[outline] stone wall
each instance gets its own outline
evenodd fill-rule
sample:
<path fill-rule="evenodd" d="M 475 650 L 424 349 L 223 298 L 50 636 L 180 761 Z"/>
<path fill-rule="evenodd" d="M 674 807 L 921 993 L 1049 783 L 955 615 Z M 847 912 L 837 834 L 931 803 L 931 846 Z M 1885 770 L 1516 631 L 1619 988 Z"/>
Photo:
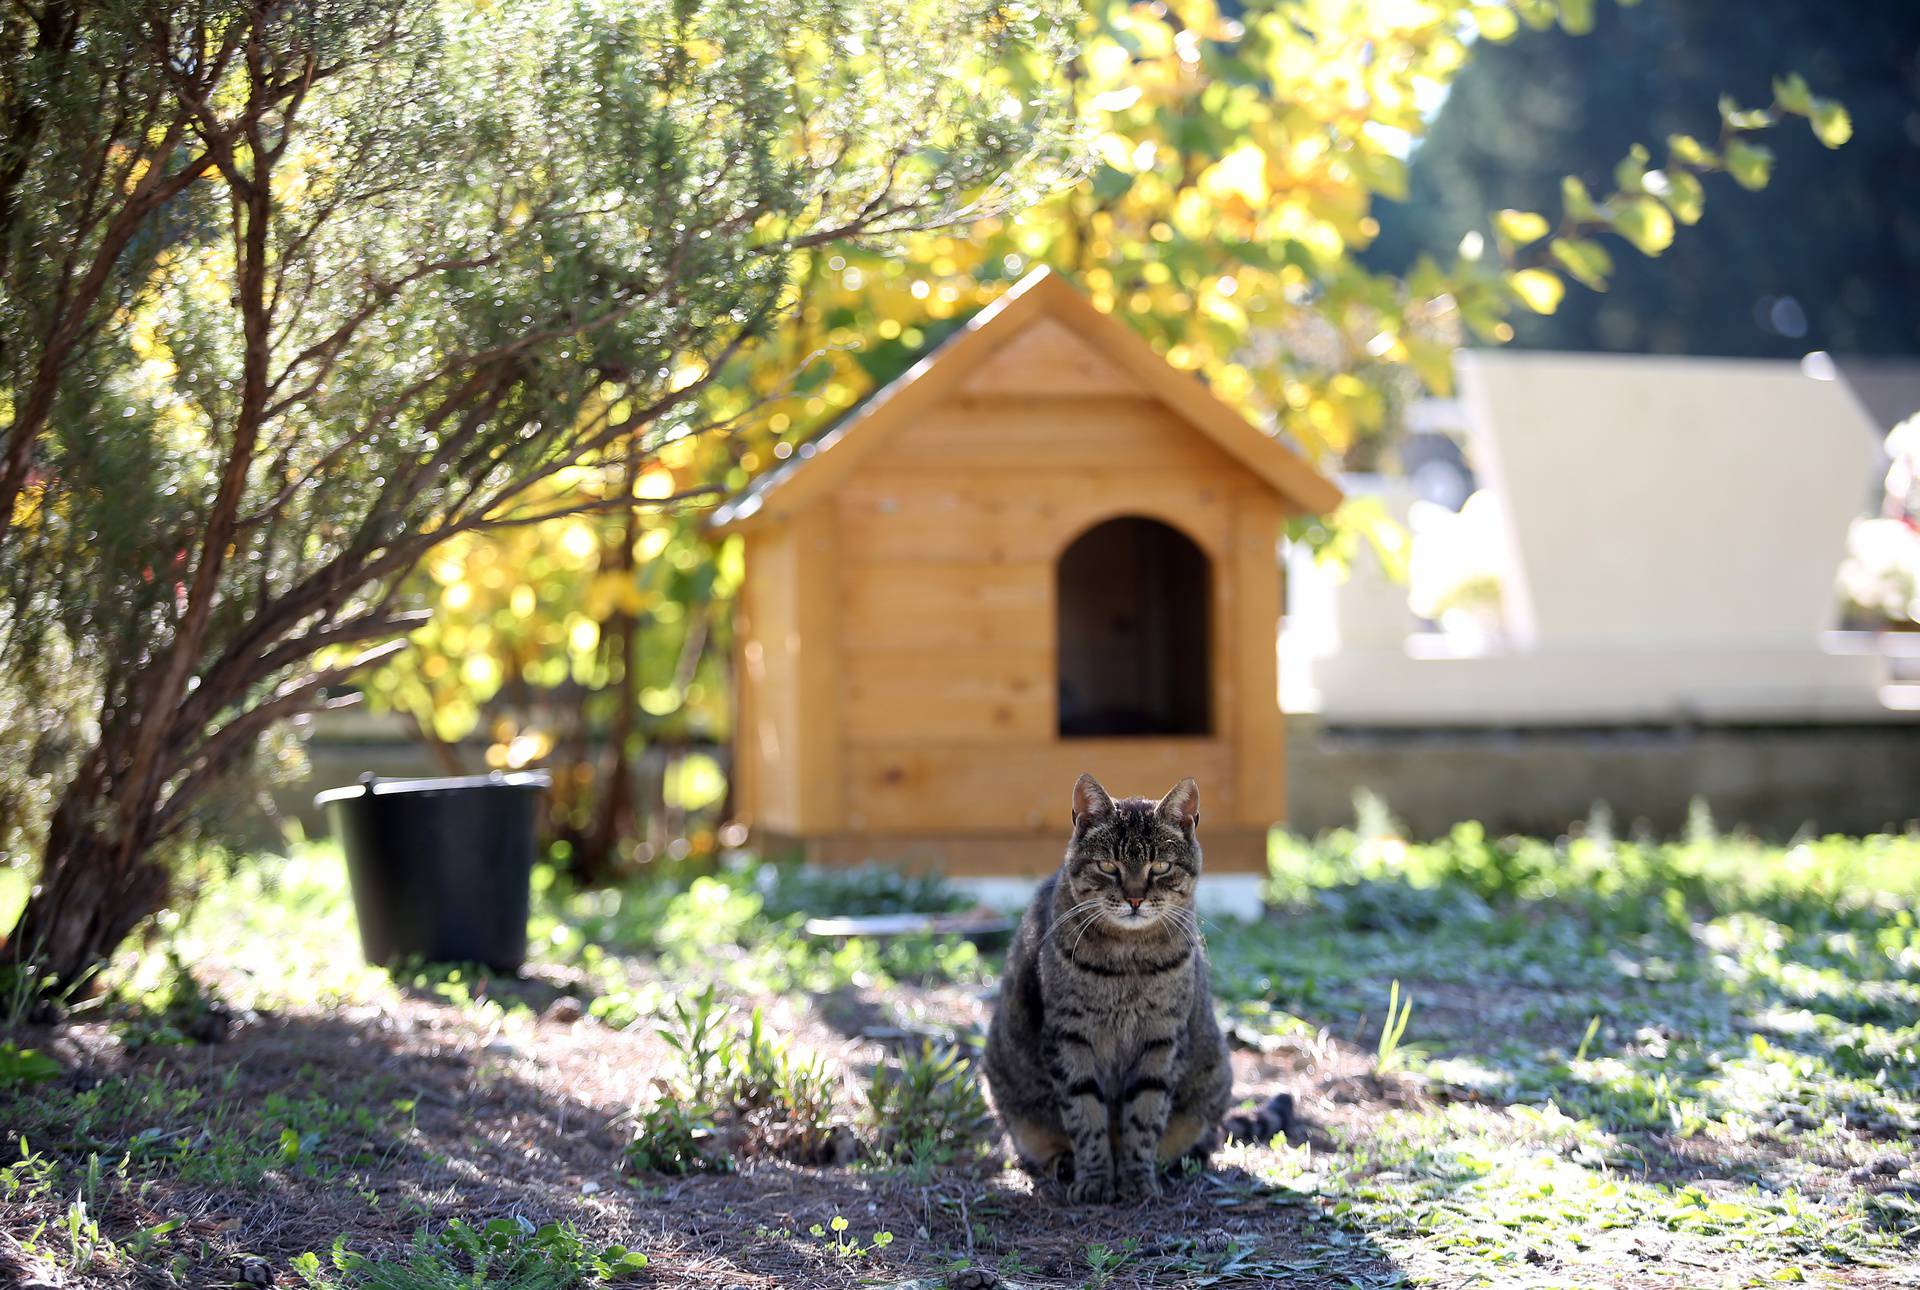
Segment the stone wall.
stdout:
<path fill-rule="evenodd" d="M 1406 728 L 1326 726 L 1317 717 L 1289 717 L 1289 826 L 1308 833 L 1353 823 L 1355 793 L 1370 790 L 1417 837 L 1439 836 L 1460 820 L 1478 819 L 1494 830 L 1556 835 L 1606 802 L 1621 834 L 1642 826 L 1666 836 L 1682 830 L 1694 799 L 1703 800 L 1721 828 L 1744 827 L 1764 836 L 1784 839 L 1802 831 L 1856 833 L 1903 827 L 1920 818 L 1920 724 L 1810 725 L 1657 725 L 1602 728 Z"/>

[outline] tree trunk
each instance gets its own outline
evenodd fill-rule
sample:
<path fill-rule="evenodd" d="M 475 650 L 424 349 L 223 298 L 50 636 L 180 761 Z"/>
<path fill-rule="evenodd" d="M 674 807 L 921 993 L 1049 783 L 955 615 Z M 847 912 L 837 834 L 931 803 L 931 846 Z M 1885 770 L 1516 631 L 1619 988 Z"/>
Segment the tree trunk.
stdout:
<path fill-rule="evenodd" d="M 39 879 L 17 923 L 0 950 L 0 963 L 33 968 L 45 994 L 89 994 L 113 953 L 142 920 L 164 908 L 170 885 L 167 871 L 138 840 L 110 839 L 87 827 L 83 821 L 114 817 L 113 804 L 89 792 L 84 780 L 70 789 L 54 819 L 42 857 Z"/>
<path fill-rule="evenodd" d="M 583 884 L 593 886 L 609 884 L 621 874 L 620 844 L 632 815 L 633 777 L 630 745 L 635 737 L 639 698 L 640 624 L 636 613 L 622 606 L 615 608 L 606 627 L 610 655 L 620 662 L 621 672 L 614 699 L 615 707 L 607 739 L 608 764 L 593 829 L 575 858 L 575 873 Z M 632 579 L 635 566 L 634 547 L 643 534 L 640 508 L 630 504 L 637 466 L 631 462 L 622 486 L 629 500 L 620 545 L 603 567 Z"/>

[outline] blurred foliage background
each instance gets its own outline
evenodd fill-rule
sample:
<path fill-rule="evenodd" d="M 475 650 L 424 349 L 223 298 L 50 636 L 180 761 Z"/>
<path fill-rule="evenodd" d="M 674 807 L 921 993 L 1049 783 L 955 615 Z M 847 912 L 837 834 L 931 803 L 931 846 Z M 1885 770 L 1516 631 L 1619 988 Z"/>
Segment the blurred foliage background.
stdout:
<path fill-rule="evenodd" d="M 1098 306 L 1133 325 L 1166 356 L 1328 469 L 1376 467 L 1389 452 L 1398 413 L 1414 397 L 1450 391 L 1452 354 L 1463 342 L 1507 343 L 1531 320 L 1560 313 L 1569 282 L 1605 290 L 1622 262 L 1661 255 L 1703 214 L 1710 193 L 1765 188 L 1775 160 L 1761 139 L 1792 118 L 1815 151 L 1842 146 L 1852 130 L 1847 111 L 1795 72 L 1788 47 L 1768 47 L 1788 61 L 1731 99 L 1639 52 L 1635 96 L 1602 144 L 1557 134 L 1546 147 L 1513 150 L 1536 163 L 1541 183 L 1489 183 L 1466 199 L 1482 232 L 1441 244 L 1399 233 L 1394 256 L 1373 254 L 1385 209 L 1411 198 L 1429 132 L 1456 119 L 1440 106 L 1475 67 L 1513 51 L 1569 48 L 1588 71 L 1612 66 L 1610 51 L 1584 42 L 1603 21 L 1593 0 L 1439 0 L 1132 3 L 1094 0 L 1067 74 L 1093 150 L 1084 180 L 1027 209 L 913 237 L 886 253 L 825 247 L 806 261 L 792 327 L 713 388 L 714 415 L 730 432 L 687 441 L 636 480 L 572 478 L 567 487 L 659 497 L 704 486 L 735 490 L 895 375 L 1036 264 L 1067 271 Z M 477 738 L 489 767 L 547 766 L 554 770 L 557 854 L 590 879 L 726 842 L 718 747 L 729 725 L 727 599 L 741 576 L 737 551 L 701 537 L 699 515 L 634 512 L 597 514 L 448 546 L 416 579 L 436 620 L 368 681 L 375 702 L 408 715 L 451 767 L 465 767 L 455 744 Z M 1340 551 L 1364 536 L 1389 545 L 1383 514 L 1360 501 L 1303 536 Z M 1654 1 L 1650 9 L 1690 11 L 1691 0 Z M 1687 239 L 1709 255 L 1716 236 Z M 1594 146 L 1614 152 L 1596 172 Z M 693 772 L 672 770 L 691 751 Z"/>
<path fill-rule="evenodd" d="M 1852 0 L 1840 7 L 1785 0 L 1669 0 L 1626 7 L 1599 5 L 1592 33 L 1578 39 L 1559 29 L 1481 49 L 1462 71 L 1410 165 L 1406 199 L 1378 206 L 1381 234 L 1363 258 L 1381 271 L 1401 271 L 1424 253 L 1442 253 L 1470 231 L 1487 231 L 1490 210 L 1550 202 L 1565 171 L 1596 183 L 1635 142 L 1698 129 L 1697 108 L 1723 92 L 1747 99 L 1766 93 L 1774 75 L 1797 69 L 1816 85 L 1842 87 L 1854 135 L 1843 152 L 1830 152 L 1807 132 L 1784 132 L 1772 142 L 1783 175 L 1792 177 L 1721 211 L 1709 237 L 1680 237 L 1658 261 L 1624 260 L 1605 295 L 1574 293 L 1553 315 L 1515 318 L 1515 343 L 1526 347 L 1796 358 L 1814 348 L 1850 355 L 1910 355 L 1920 349 L 1920 7 L 1907 0 Z"/>

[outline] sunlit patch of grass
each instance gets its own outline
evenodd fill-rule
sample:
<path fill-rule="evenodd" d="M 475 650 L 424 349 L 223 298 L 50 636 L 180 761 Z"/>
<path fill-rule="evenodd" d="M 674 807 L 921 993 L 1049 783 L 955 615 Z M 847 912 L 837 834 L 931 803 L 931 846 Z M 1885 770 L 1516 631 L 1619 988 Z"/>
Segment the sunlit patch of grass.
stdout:
<path fill-rule="evenodd" d="M 802 926 L 809 915 L 906 909 L 951 910 L 961 898 L 937 880 L 855 868 L 844 877 L 753 866 L 679 882 L 644 882 L 595 891 L 577 891 L 543 864 L 535 869 L 529 960 L 580 972 L 610 1024 L 628 1025 L 653 1009 L 654 987 L 633 977 L 632 966 L 644 965 L 652 976 L 718 979 L 743 992 L 827 991 L 847 986 L 884 986 L 897 981 L 984 982 L 991 966 L 969 941 L 929 936 L 824 941 L 806 936 Z M 219 963 L 223 996 L 236 1008 L 266 1010 L 391 1003 L 397 986 L 444 996 L 451 1005 L 494 1012 L 514 1006 L 488 997 L 453 969 L 414 964 L 393 975 L 362 960 L 344 863 L 336 844 L 304 844 L 288 857 L 262 857 L 201 892 L 183 914 L 163 915 L 160 930 L 173 955 L 185 963 Z M 168 989 L 169 968 L 166 956 L 129 954 L 122 957 L 115 982 L 124 997 Z"/>
<path fill-rule="evenodd" d="M 1278 849 L 1273 890 L 1286 912 L 1277 927 L 1223 928 L 1209 936 L 1218 990 L 1239 1018 L 1296 1014 L 1363 1051 L 1399 1029 L 1378 1004 L 1395 980 L 1421 997 L 1404 1037 L 1418 1047 L 1403 1077 L 1436 1093 L 1513 1104 L 1403 1113 L 1313 1162 L 1311 1189 L 1334 1217 L 1376 1233 L 1418 1280 L 1469 1265 L 1490 1282 L 1580 1280 L 1570 1269 L 1655 1260 L 1714 1269 L 1714 1280 L 1792 1279 L 1816 1265 L 1910 1261 L 1920 1228 L 1907 1214 L 1910 1187 L 1862 1185 L 1849 1175 L 1879 1175 L 1920 1148 L 1920 943 L 1913 907 L 1920 890 L 1920 837 L 1828 838 L 1786 849 L 1703 835 L 1669 845 L 1494 838 L 1466 825 L 1438 844 L 1412 844 L 1383 833 L 1340 835 Z"/>
<path fill-rule="evenodd" d="M 1675 843 L 1620 842 L 1600 834 L 1556 841 L 1529 837 L 1490 837 L 1479 824 L 1468 821 L 1437 842 L 1413 843 L 1387 833 L 1334 832 L 1313 842 L 1284 838 L 1274 852 L 1270 897 L 1282 907 L 1309 905 L 1341 915 L 1350 926 L 1499 921 L 1503 907 L 1549 905 L 1580 907 L 1592 921 L 1621 930 L 1655 930 L 1684 922 L 1701 911 L 1716 915 L 1745 910 L 1797 925 L 1878 922 L 1895 918 L 1920 900 L 1920 834 L 1820 838 L 1784 849 L 1751 839 L 1706 834 Z"/>
<path fill-rule="evenodd" d="M 780 913 L 752 870 L 698 877 L 685 887 L 645 885 L 591 892 L 571 892 L 556 884 L 534 926 L 543 954 L 560 962 L 593 963 L 595 954 L 619 953 L 644 961 L 666 976 L 721 980 L 746 992 L 828 991 L 847 986 L 885 986 L 897 981 L 984 982 L 989 966 L 970 941 L 928 936 L 826 941 L 807 936 L 802 927 L 809 914 L 836 914 L 848 908 L 871 909 L 888 888 L 856 869 L 852 899 L 834 900 L 831 878 L 814 877 L 806 889 L 819 898 L 818 908 Z M 923 880 L 899 886 L 900 898 L 943 908 L 952 900 L 922 894 L 931 886 Z"/>
<path fill-rule="evenodd" d="M 1640 1265 L 1744 1268 L 1754 1282 L 1794 1278 L 1794 1270 L 1839 1262 L 1892 1267 L 1904 1257 L 1896 1241 L 1869 1224 L 1867 1202 L 1857 1194 L 1835 1198 L 1718 1179 L 1664 1181 L 1623 1168 L 1623 1146 L 1591 1123 L 1549 1107 L 1449 1108 L 1427 1113 L 1397 1112 L 1332 1153 L 1293 1153 L 1278 1164 L 1272 1182 L 1315 1197 L 1323 1213 L 1342 1227 L 1369 1234 L 1418 1280 L 1442 1275 L 1453 1284 L 1508 1284 L 1542 1278 L 1554 1284 Z"/>
<path fill-rule="evenodd" d="M 367 965 L 362 958 L 342 856 L 336 844 L 315 843 L 299 846 L 289 857 L 261 857 L 198 894 L 183 916 L 164 916 L 161 929 L 174 953 L 187 964 L 218 963 L 224 969 L 223 990 L 234 1006 L 267 1010 L 332 1007 L 391 999 L 393 986 L 385 970 Z M 160 956 L 148 956 L 132 965 L 127 976 L 132 989 L 152 988 L 165 970 Z"/>

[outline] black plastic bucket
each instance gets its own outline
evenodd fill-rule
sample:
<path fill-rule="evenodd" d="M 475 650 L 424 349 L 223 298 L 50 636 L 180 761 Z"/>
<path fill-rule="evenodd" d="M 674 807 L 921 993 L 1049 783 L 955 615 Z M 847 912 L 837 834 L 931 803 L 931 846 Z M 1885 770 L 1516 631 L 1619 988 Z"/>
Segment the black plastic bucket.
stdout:
<path fill-rule="evenodd" d="M 316 795 L 344 847 L 363 949 L 368 962 L 385 965 L 407 960 L 480 963 L 500 973 L 517 973 L 525 960 L 531 865 L 534 859 L 537 806 L 551 780 L 543 771 L 474 777 L 384 781 L 368 775 L 360 783 Z"/>

